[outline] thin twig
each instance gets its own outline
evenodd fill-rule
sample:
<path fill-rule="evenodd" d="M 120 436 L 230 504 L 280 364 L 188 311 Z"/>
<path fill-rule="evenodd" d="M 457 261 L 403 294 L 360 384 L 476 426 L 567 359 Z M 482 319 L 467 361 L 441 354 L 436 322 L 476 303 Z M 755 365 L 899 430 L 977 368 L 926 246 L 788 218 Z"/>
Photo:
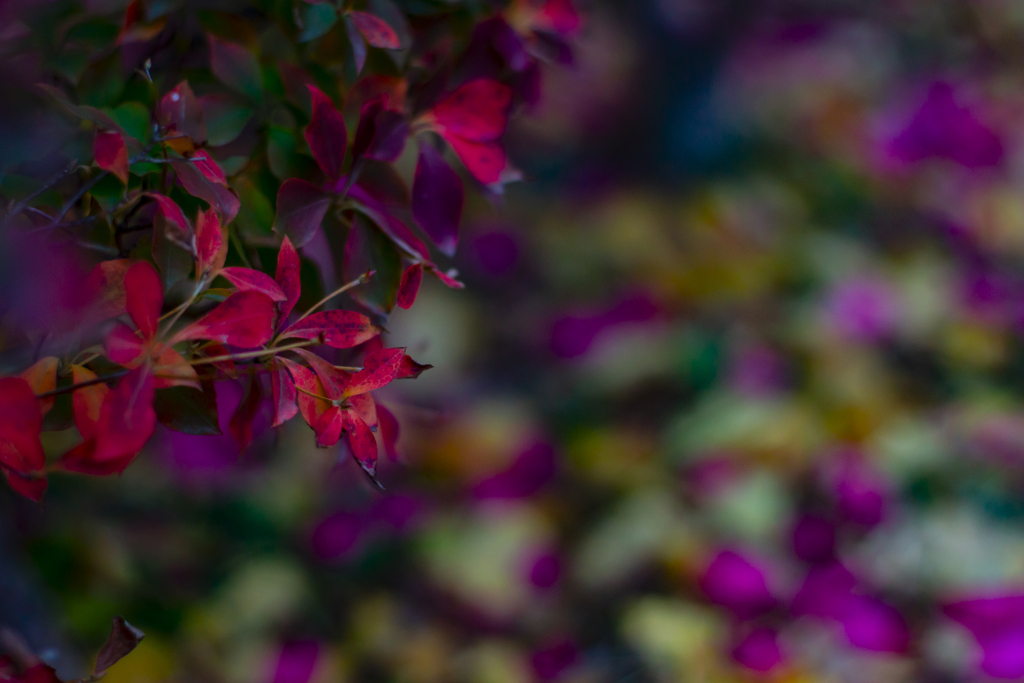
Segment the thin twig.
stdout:
<path fill-rule="evenodd" d="M 333 292 L 329 294 L 310 308 L 291 325 L 293 326 L 315 311 L 331 299 L 358 285 L 367 283 L 376 271 L 368 271 L 360 276 L 356 279 L 342 286 Z"/>
<path fill-rule="evenodd" d="M 5 224 L 13 217 L 25 210 L 34 199 L 45 192 L 50 189 L 71 172 L 77 168 L 78 163 L 76 159 L 67 167 L 47 180 L 41 187 L 31 193 L 22 200 L 10 207 L 0 223 Z"/>
<path fill-rule="evenodd" d="M 41 399 L 66 393 L 72 392 L 78 389 L 103 383 L 125 376 L 131 371 L 126 368 L 115 372 L 79 383 L 57 388 L 52 390 L 36 394 L 36 397 Z"/>
<path fill-rule="evenodd" d="M 306 390 L 296 384 L 295 388 L 300 392 L 308 395 L 314 398 L 336 405 L 333 399 Z"/>
<path fill-rule="evenodd" d="M 202 358 L 189 361 L 189 365 L 196 365 L 211 364 L 231 360 L 236 360 L 252 358 L 257 358 L 262 356 L 275 355 L 281 352 L 316 345 L 322 343 L 317 339 L 315 340 L 309 340 L 279 347 L 274 347 L 252 351 L 206 358 Z"/>

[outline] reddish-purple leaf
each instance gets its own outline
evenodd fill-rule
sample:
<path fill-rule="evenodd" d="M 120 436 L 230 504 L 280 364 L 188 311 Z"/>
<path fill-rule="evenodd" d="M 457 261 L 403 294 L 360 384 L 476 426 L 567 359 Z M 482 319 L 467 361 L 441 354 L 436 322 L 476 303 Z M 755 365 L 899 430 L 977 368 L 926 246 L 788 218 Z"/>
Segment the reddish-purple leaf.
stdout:
<path fill-rule="evenodd" d="M 463 208 L 464 192 L 462 181 L 454 170 L 447 164 L 438 150 L 428 143 L 421 143 L 418 162 L 416 167 L 412 195 L 412 212 L 417 223 L 445 255 L 452 256 L 456 250 L 458 238 L 458 228 Z"/>
<path fill-rule="evenodd" d="M 271 364 L 271 373 L 272 393 L 274 408 L 274 418 L 272 426 L 276 427 L 286 422 L 296 415 L 298 411 L 298 393 L 295 382 L 284 364 L 275 359 Z"/>
<path fill-rule="evenodd" d="M 456 137 L 478 142 L 490 142 L 498 139 L 504 132 L 507 126 L 509 110 L 512 100 L 512 92 L 509 87 L 497 81 L 489 79 L 478 79 L 465 84 L 444 98 L 432 108 L 431 113 L 442 135 L 447 138 Z"/>
<path fill-rule="evenodd" d="M 212 340 L 244 348 L 256 348 L 268 342 L 273 337 L 275 309 L 273 301 L 265 294 L 255 291 L 242 291 L 234 294 L 199 320 L 185 328 L 174 337 L 171 344 L 193 339 Z"/>
<path fill-rule="evenodd" d="M 427 264 L 427 270 L 436 277 L 443 283 L 450 288 L 457 289 L 462 289 L 466 286 L 455 278 L 457 271 L 453 269 L 447 272 L 441 271 L 436 265 L 432 264 Z"/>
<path fill-rule="evenodd" d="M 90 295 L 93 299 L 93 318 L 98 321 L 118 316 L 126 312 L 126 302 L 127 298 L 124 282 L 125 274 L 134 261 L 127 259 L 115 259 L 110 261 L 104 261 L 94 267 L 87 278 L 85 285 Z"/>
<path fill-rule="evenodd" d="M 292 178 L 285 181 L 280 187 L 277 198 L 277 213 L 274 224 L 274 230 L 280 234 L 289 238 L 296 248 L 301 248 L 310 240 L 318 229 L 331 203 L 331 197 L 317 187 L 305 180 Z"/>
<path fill-rule="evenodd" d="M 403 272 L 397 296 L 397 305 L 404 309 L 410 309 L 415 301 L 422 281 L 424 268 L 422 263 L 415 263 L 410 266 Z"/>
<path fill-rule="evenodd" d="M 349 383 L 352 375 L 348 372 L 335 367 L 318 355 L 306 349 L 296 349 L 296 353 L 306 360 L 323 385 L 326 396 L 334 401 L 342 398 L 345 388 Z"/>
<path fill-rule="evenodd" d="M 94 668 L 94 675 L 101 675 L 108 669 L 134 650 L 144 638 L 144 633 L 130 624 L 122 616 L 116 616 L 113 620 L 111 631 L 106 642 L 100 650 L 97 656 Z"/>
<path fill-rule="evenodd" d="M 425 371 L 434 367 L 428 364 L 421 364 L 416 362 L 409 355 L 405 355 L 402 359 L 398 370 L 395 379 L 416 378 Z"/>
<path fill-rule="evenodd" d="M 191 223 L 176 203 L 167 196 L 150 192 L 147 196 L 155 200 L 158 206 L 157 214 L 156 229 L 162 229 L 167 239 L 193 254 L 195 253 L 195 240 Z"/>
<path fill-rule="evenodd" d="M 330 403 L 311 395 L 326 396 L 325 389 L 316 374 L 308 368 L 286 358 L 279 357 L 278 359 L 289 371 L 297 387 L 304 391 L 297 391 L 297 399 L 298 407 L 304 419 L 311 428 L 315 428 L 321 415 L 329 409 Z"/>
<path fill-rule="evenodd" d="M 193 196 L 204 200 L 223 215 L 225 224 L 230 223 L 236 216 L 240 208 L 240 202 L 234 191 L 226 185 L 223 173 L 205 149 L 196 154 L 204 156 L 199 161 L 193 161 L 189 159 L 174 160 L 170 161 L 183 187 Z"/>
<path fill-rule="evenodd" d="M 252 442 L 253 434 L 253 422 L 258 413 L 262 397 L 262 383 L 258 375 L 253 374 L 249 376 L 244 396 L 229 421 L 229 430 L 239 446 L 239 451 L 244 452 Z"/>
<path fill-rule="evenodd" d="M 515 180 L 516 177 L 504 177 L 507 169 L 511 171 L 503 148 L 499 142 L 477 142 L 454 136 L 447 139 L 455 153 L 469 172 L 482 184 L 489 185 L 503 181 Z"/>
<path fill-rule="evenodd" d="M 366 316 L 352 311 L 340 310 L 333 310 L 314 313 L 293 324 L 282 333 L 282 338 L 322 339 L 322 343 L 335 348 L 352 348 L 380 334 L 380 328 L 372 324 Z"/>
<path fill-rule="evenodd" d="M 342 411 L 338 406 L 333 406 L 324 412 L 320 417 L 314 430 L 317 437 L 317 445 L 321 447 L 329 447 L 335 445 L 340 439 L 344 425 L 344 418 L 343 413 L 348 411 Z"/>
<path fill-rule="evenodd" d="M 347 139 L 347 131 L 341 114 L 335 107 L 332 101 L 323 92 L 313 85 L 308 85 L 312 103 L 312 116 L 305 133 L 305 138 L 314 158 L 325 175 L 331 180 L 336 180 L 340 177 L 346 153 Z"/>
<path fill-rule="evenodd" d="M 110 172 L 120 179 L 122 183 L 128 184 L 129 162 L 127 146 L 121 134 L 116 131 L 97 131 L 94 143 L 94 154 L 97 165 L 102 169 Z"/>
<path fill-rule="evenodd" d="M 203 112 L 199 102 L 187 82 L 183 81 L 161 99 L 157 117 L 159 122 L 171 131 L 186 136 L 197 146 L 206 140 L 206 130 L 203 120 Z M 177 149 L 183 149 L 171 144 Z"/>
<path fill-rule="evenodd" d="M 240 267 L 229 267 L 221 270 L 220 274 L 236 286 L 239 291 L 257 291 L 263 293 L 276 302 L 283 302 L 288 298 L 276 281 L 263 272 L 248 268 Z"/>
<path fill-rule="evenodd" d="M 351 410 L 345 410 L 343 414 L 345 423 L 344 427 L 348 444 L 353 455 L 366 472 L 375 477 L 378 452 L 377 441 L 367 424 Z"/>
<path fill-rule="evenodd" d="M 301 268 L 300 258 L 290 239 L 285 237 L 279 250 L 275 279 L 287 298 L 280 306 L 280 320 L 279 325 L 284 325 L 290 313 L 293 309 L 301 294 L 301 282 L 300 278 Z"/>
<path fill-rule="evenodd" d="M 59 465 L 65 470 L 95 476 L 105 476 L 122 473 L 135 458 L 137 452 L 101 461 L 95 458 L 97 439 L 92 439 L 83 442 L 66 453 L 60 458 Z"/>
<path fill-rule="evenodd" d="M 385 452 L 391 460 L 398 460 L 398 454 L 396 449 L 400 431 L 399 423 L 392 412 L 384 406 L 378 404 L 376 409 L 378 420 L 378 432 Z"/>
<path fill-rule="evenodd" d="M 400 49 L 399 39 L 392 27 L 383 20 L 376 16 L 365 12 L 357 11 L 350 11 L 349 16 L 356 27 L 368 43 L 375 47 L 389 49 Z"/>
<path fill-rule="evenodd" d="M 40 438 L 43 417 L 39 401 L 26 381 L 21 378 L 8 377 L 0 379 L 0 467 L 25 475 L 41 473 L 46 464 Z"/>
<path fill-rule="evenodd" d="M 373 159 L 384 161 L 394 161 L 403 151 L 409 131 L 409 126 L 404 116 L 399 112 L 387 109 L 387 95 L 382 95 L 363 105 L 356 134 L 353 143 L 353 157 Z"/>
<path fill-rule="evenodd" d="M 93 459 L 101 463 L 135 455 L 144 445 L 155 429 L 156 417 L 153 405 L 155 394 L 154 374 L 147 368 L 137 368 L 120 380 L 106 396 L 101 407 L 99 419 L 96 426 L 97 439 Z"/>
<path fill-rule="evenodd" d="M 126 305 L 128 313 L 146 339 L 152 339 L 156 333 L 163 304 L 163 292 L 159 274 L 153 266 L 147 261 L 139 261 L 131 266 L 125 276 L 126 295 L 127 295 Z"/>
<path fill-rule="evenodd" d="M 217 211 L 211 207 L 207 211 L 199 213 L 196 223 L 196 242 L 197 260 L 196 270 L 197 278 L 203 274 L 216 272 L 223 267 L 227 255 L 228 245 Z"/>
<path fill-rule="evenodd" d="M 22 475 L 12 470 L 0 467 L 7 478 L 9 484 L 14 491 L 37 503 L 41 503 L 47 489 L 47 481 L 45 474 L 31 475 Z M 52 682 L 60 683 L 55 674 L 53 674 Z M 46 666 L 41 664 L 34 668 Z M 54 670 L 50 669 L 50 673 Z"/>
<path fill-rule="evenodd" d="M 260 66 L 254 54 L 240 45 L 228 42 L 214 36 L 209 36 L 210 54 L 210 67 L 214 74 L 222 83 L 255 101 L 259 101 L 262 97 L 263 84 Z"/>
<path fill-rule="evenodd" d="M 358 183 L 350 188 L 349 193 L 350 198 L 358 202 L 357 209 L 371 220 L 402 250 L 411 256 L 418 256 L 424 259 L 429 259 L 430 254 L 426 244 L 422 241 L 401 221 L 389 213 L 383 204 L 366 193 Z"/>
<path fill-rule="evenodd" d="M 405 355 L 404 347 L 379 350 L 365 358 L 363 369 L 353 375 L 345 389 L 345 397 L 356 395 L 379 389 L 396 379 Z"/>
<path fill-rule="evenodd" d="M 368 49 L 366 41 L 361 34 L 350 16 L 346 15 L 344 19 L 346 30 L 346 34 L 349 40 L 356 77 L 361 73 L 366 61 Z"/>
<path fill-rule="evenodd" d="M 142 355 L 147 346 L 148 342 L 142 339 L 134 330 L 122 323 L 117 323 L 108 334 L 104 342 L 104 353 L 112 361 L 121 365 L 130 366 Z"/>

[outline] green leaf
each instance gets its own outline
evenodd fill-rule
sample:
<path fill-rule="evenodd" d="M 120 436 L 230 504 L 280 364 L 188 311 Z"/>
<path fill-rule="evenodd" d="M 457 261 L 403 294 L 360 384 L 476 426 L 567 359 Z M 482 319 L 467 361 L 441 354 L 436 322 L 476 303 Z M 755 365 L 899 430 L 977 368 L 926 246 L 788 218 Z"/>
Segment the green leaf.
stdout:
<path fill-rule="evenodd" d="M 271 235 L 275 212 L 272 203 L 247 176 L 239 176 L 231 181 L 232 186 L 238 194 L 241 203 L 241 207 L 235 221 L 241 234 L 246 237 L 265 237 Z"/>
<path fill-rule="evenodd" d="M 324 35 L 336 24 L 338 18 L 337 11 L 334 6 L 327 4 L 309 4 L 305 9 L 302 19 L 302 29 L 297 37 L 298 42 L 307 42 Z"/>
<path fill-rule="evenodd" d="M 174 387 L 157 390 L 155 395 L 154 408 L 159 422 L 172 430 L 195 435 L 216 435 L 222 433 L 219 426 L 215 391 L 212 384 L 206 383 L 203 391 L 190 387 Z"/>
<path fill-rule="evenodd" d="M 368 283 L 352 290 L 352 296 L 359 302 L 378 313 L 387 314 L 394 308 L 402 272 L 402 267 L 400 255 L 393 242 L 378 228 L 361 215 L 357 215 L 347 241 L 344 264 L 345 280 L 351 280 L 368 271 L 375 270 L 375 274 Z"/>
<path fill-rule="evenodd" d="M 123 130 L 131 136 L 144 143 L 148 142 L 151 130 L 149 110 L 139 102 L 126 102 L 113 109 L 102 110 L 120 125 Z"/>
<path fill-rule="evenodd" d="M 210 146 L 220 146 L 235 140 L 242 131 L 252 116 L 254 110 L 228 95 L 214 94 L 203 98 L 203 110 L 204 118 L 207 128 L 207 138 Z"/>

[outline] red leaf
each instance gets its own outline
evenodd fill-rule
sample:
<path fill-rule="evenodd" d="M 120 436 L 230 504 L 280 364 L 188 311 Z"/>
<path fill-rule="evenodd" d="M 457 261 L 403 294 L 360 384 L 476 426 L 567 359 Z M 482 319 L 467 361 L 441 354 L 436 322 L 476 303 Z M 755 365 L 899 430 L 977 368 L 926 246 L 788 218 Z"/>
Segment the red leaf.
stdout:
<path fill-rule="evenodd" d="M 277 213 L 274 225 L 275 231 L 289 238 L 296 248 L 301 248 L 311 239 L 321 223 L 333 199 L 319 188 L 304 180 L 292 178 L 282 183 L 277 196 Z"/>
<path fill-rule="evenodd" d="M 206 211 L 199 213 L 196 224 L 197 278 L 206 273 L 213 273 L 223 267 L 227 255 L 228 245 L 217 211 L 212 207 Z"/>
<path fill-rule="evenodd" d="M 162 218 L 167 238 L 193 254 L 195 253 L 195 239 L 191 223 L 176 203 L 168 197 L 160 194 L 149 193 L 148 196 L 156 201 L 158 205 L 158 216 Z"/>
<path fill-rule="evenodd" d="M 204 157 L 196 161 L 188 159 L 174 160 L 170 161 L 183 187 L 193 196 L 204 200 L 223 215 L 225 224 L 231 223 L 240 209 L 240 202 L 234 191 L 226 185 L 224 175 L 205 149 L 196 154 Z"/>
<path fill-rule="evenodd" d="M 275 313 L 273 301 L 263 293 L 254 291 L 242 291 L 232 295 L 216 308 L 178 333 L 170 343 L 175 344 L 181 341 L 197 339 L 212 340 L 244 348 L 256 348 L 268 342 L 273 335 L 274 330 L 273 325 Z"/>
<path fill-rule="evenodd" d="M 338 406 L 332 406 L 320 416 L 314 429 L 317 437 L 317 445 L 320 447 L 329 447 L 335 445 L 340 439 L 344 424 L 344 413 L 349 411 L 342 411 Z"/>
<path fill-rule="evenodd" d="M 298 411 L 298 393 L 295 383 L 284 364 L 275 359 L 271 364 L 271 373 L 272 393 L 274 408 L 274 418 L 272 426 L 276 427 L 286 422 L 296 415 Z"/>
<path fill-rule="evenodd" d="M 28 383 L 23 378 L 8 377 L 0 379 L 0 467 L 25 475 L 40 473 L 45 467 L 45 458 L 39 437 L 42 429 L 42 414 L 40 403 Z"/>
<path fill-rule="evenodd" d="M 122 459 L 138 453 L 154 431 L 156 420 L 153 404 L 155 393 L 155 384 L 153 374 L 147 368 L 137 368 L 120 380 L 104 399 L 96 427 L 97 437 L 93 459 L 99 463 Z"/>
<path fill-rule="evenodd" d="M 203 112 L 199 102 L 187 82 L 183 81 L 161 99 L 158 111 L 158 119 L 161 124 L 175 132 L 185 135 L 197 146 L 206 140 L 206 130 L 203 120 Z"/>
<path fill-rule="evenodd" d="M 454 254 L 458 239 L 458 228 L 463 208 L 464 196 L 462 181 L 454 170 L 447 164 L 438 150 L 428 143 L 422 143 L 415 172 L 412 194 L 412 211 L 414 219 L 443 253 L 449 256 Z"/>
<path fill-rule="evenodd" d="M 86 287 L 94 298 L 93 309 L 93 315 L 96 320 L 102 320 L 120 315 L 126 311 L 127 297 L 124 282 L 125 274 L 134 261 L 128 259 L 117 259 L 102 262 L 92 269 L 86 281 Z"/>
<path fill-rule="evenodd" d="M 128 313 L 146 339 L 152 339 L 156 334 L 163 305 L 163 292 L 159 274 L 149 262 L 139 261 L 130 267 L 125 276 L 125 282 L 127 297 L 126 305 Z"/>
<path fill-rule="evenodd" d="M 287 297 L 280 307 L 280 325 L 285 325 L 288 316 L 293 309 L 301 294 L 301 262 L 298 254 L 290 239 L 286 236 L 283 241 L 279 252 L 275 280 Z"/>
<path fill-rule="evenodd" d="M 405 355 L 405 350 L 401 348 L 382 349 L 372 354 L 365 359 L 363 369 L 353 375 L 348 385 L 345 389 L 345 397 L 356 395 L 379 389 L 396 379 Z"/>
<path fill-rule="evenodd" d="M 323 343 L 335 348 L 350 348 L 377 336 L 381 330 L 370 322 L 366 316 L 352 311 L 335 310 L 314 313 L 297 322 L 283 332 L 282 337 L 286 338 L 321 339 Z"/>
<path fill-rule="evenodd" d="M 229 267 L 221 270 L 220 275 L 224 277 L 237 287 L 241 291 L 257 291 L 263 293 L 276 302 L 287 301 L 287 296 L 277 282 L 268 275 L 260 271 L 242 267 Z"/>
<path fill-rule="evenodd" d="M 29 385 L 34 394 L 40 394 L 54 390 L 56 386 L 57 372 L 59 361 L 57 357 L 49 356 L 41 359 L 24 371 L 20 375 Z M 44 416 L 55 404 L 56 397 L 40 398 L 40 407 Z"/>
<path fill-rule="evenodd" d="M 314 158 L 326 176 L 331 180 L 337 180 L 340 176 L 346 152 L 347 140 L 347 132 L 343 118 L 330 99 L 321 91 L 313 85 L 308 85 L 312 103 L 312 116 L 305 133 L 305 138 Z"/>
<path fill-rule="evenodd" d="M 353 455 L 366 472 L 375 478 L 376 464 L 378 453 L 377 442 L 371 430 L 361 418 L 352 411 L 348 410 L 343 412 L 345 423 L 344 427 L 349 447 Z"/>
<path fill-rule="evenodd" d="M 422 263 L 415 263 L 407 268 L 402 275 L 397 296 L 397 305 L 404 309 L 410 309 L 415 301 L 422 281 L 424 268 Z"/>
<path fill-rule="evenodd" d="M 59 463 L 64 470 L 94 476 L 107 476 L 113 474 L 121 474 L 134 459 L 137 453 L 133 453 L 108 460 L 100 461 L 96 460 L 95 456 L 97 441 L 94 439 L 83 442 L 62 456 Z"/>
<path fill-rule="evenodd" d="M 307 392 L 321 396 L 326 396 L 325 389 L 316 374 L 308 368 L 286 358 L 279 358 L 291 375 L 297 387 Z M 299 410 L 309 426 L 314 429 L 321 415 L 332 406 L 328 402 L 311 396 L 307 393 L 298 392 L 297 400 Z"/>
<path fill-rule="evenodd" d="M 398 456 L 396 448 L 400 432 L 399 424 L 393 413 L 389 409 L 382 405 L 377 405 L 376 409 L 379 423 L 378 432 L 385 452 L 391 460 L 397 460 Z"/>
<path fill-rule="evenodd" d="M 565 35 L 575 32 L 581 24 L 581 19 L 570 0 L 548 0 L 540 10 L 535 20 L 534 28 L 553 32 L 561 35 Z"/>
<path fill-rule="evenodd" d="M 422 364 L 415 362 L 410 356 L 405 355 L 402 359 L 397 373 L 395 379 L 416 378 L 425 371 L 434 367 L 428 364 Z"/>
<path fill-rule="evenodd" d="M 127 146 L 122 136 L 116 131 L 97 131 L 94 143 L 94 153 L 97 165 L 102 169 L 110 172 L 120 179 L 122 183 L 128 184 L 129 162 Z"/>
<path fill-rule="evenodd" d="M 250 375 L 246 387 L 246 391 L 235 412 L 229 420 L 229 429 L 239 446 L 240 452 L 244 452 L 252 442 L 253 434 L 253 421 L 258 413 L 262 397 L 262 383 L 257 375 Z"/>
<path fill-rule="evenodd" d="M 375 47 L 390 49 L 400 49 L 400 42 L 396 33 L 385 21 L 369 13 L 357 11 L 350 11 L 349 15 L 353 23 L 369 44 Z"/>
<path fill-rule="evenodd" d="M 496 140 L 504 133 L 507 126 L 509 109 L 512 101 L 512 92 L 510 88 L 497 81 L 489 79 L 478 79 L 465 84 L 441 100 L 431 111 L 432 116 L 444 137 L 453 136 L 476 142 L 490 142 Z"/>
<path fill-rule="evenodd" d="M 455 153 L 469 172 L 482 184 L 489 185 L 514 178 L 503 178 L 503 174 L 509 167 L 507 157 L 500 143 L 494 142 L 481 143 L 454 136 L 447 138 Z"/>
<path fill-rule="evenodd" d="M 214 358 L 231 355 L 229 351 L 226 347 L 219 343 L 206 343 L 198 355 L 207 358 Z M 235 366 L 234 361 L 230 359 L 210 363 L 211 365 L 227 375 L 231 377 L 235 377 Z"/>
<path fill-rule="evenodd" d="M 342 399 L 345 388 L 349 383 L 352 376 L 349 372 L 338 369 L 316 354 L 306 349 L 295 349 L 297 353 L 309 363 L 312 369 L 320 380 L 326 393 L 324 395 L 333 400 Z"/>
<path fill-rule="evenodd" d="M 37 503 L 41 503 L 47 488 L 47 481 L 44 475 L 23 476 L 15 472 L 5 469 L 2 468 L 9 484 L 14 491 Z M 57 681 L 59 683 L 59 679 L 52 679 Z"/>
<path fill-rule="evenodd" d="M 147 342 L 140 338 L 136 332 L 123 323 L 117 323 L 107 336 L 104 343 L 104 353 L 112 361 L 121 365 L 130 366 L 146 351 Z"/>
<path fill-rule="evenodd" d="M 75 390 L 72 395 L 73 410 L 75 423 L 82 437 L 87 441 L 95 438 L 102 405 L 109 391 L 109 386 L 100 383 Z M 74 365 L 72 378 L 74 383 L 78 384 L 97 379 L 97 375 L 90 370 L 80 365 Z"/>
<path fill-rule="evenodd" d="M 364 393 L 351 396 L 347 399 L 349 406 L 372 430 L 376 428 L 378 424 L 378 420 L 375 402 L 370 393 Z"/>

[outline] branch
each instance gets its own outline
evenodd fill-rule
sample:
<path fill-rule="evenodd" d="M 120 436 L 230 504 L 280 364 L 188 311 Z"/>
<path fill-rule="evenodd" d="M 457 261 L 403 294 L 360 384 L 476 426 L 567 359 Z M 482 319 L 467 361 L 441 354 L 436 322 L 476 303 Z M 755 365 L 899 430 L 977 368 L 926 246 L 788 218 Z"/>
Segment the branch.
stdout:
<path fill-rule="evenodd" d="M 376 271 L 368 271 L 356 279 L 342 286 L 326 296 L 321 300 L 315 304 L 296 320 L 292 325 L 296 324 L 303 319 L 308 316 L 331 299 L 358 285 L 367 283 Z"/>
<path fill-rule="evenodd" d="M 20 201 L 11 206 L 0 222 L 0 224 L 5 224 L 12 218 L 25 210 L 34 199 L 43 193 L 50 189 L 71 172 L 77 168 L 78 164 L 76 159 L 64 169 L 50 178 L 39 188 Z"/>
<path fill-rule="evenodd" d="M 78 389 L 107 382 L 127 375 L 131 370 L 126 368 L 87 381 L 58 388 L 37 394 L 36 397 L 40 399 L 67 393 L 72 392 Z"/>

